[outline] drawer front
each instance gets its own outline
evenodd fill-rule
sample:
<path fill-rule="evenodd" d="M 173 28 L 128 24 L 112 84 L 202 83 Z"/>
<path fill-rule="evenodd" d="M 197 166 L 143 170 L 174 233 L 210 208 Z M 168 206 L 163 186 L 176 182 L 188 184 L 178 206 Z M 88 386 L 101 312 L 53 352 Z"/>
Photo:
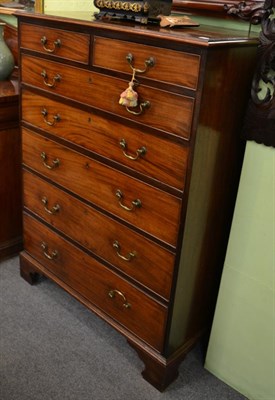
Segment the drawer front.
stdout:
<path fill-rule="evenodd" d="M 168 251 L 119 223 L 107 217 L 80 201 L 31 173 L 23 171 L 24 191 L 24 206 L 50 224 L 116 267 L 135 280 L 141 283 L 167 300 L 169 299 L 175 258 L 174 254 Z"/>
<path fill-rule="evenodd" d="M 89 64 L 89 57 L 90 35 L 85 34 L 50 28 L 43 26 L 37 26 L 25 23 L 21 23 L 21 48 L 22 48 L 38 52 L 44 54 L 51 54 L 66 59 L 79 62 L 85 64 Z"/>
<path fill-rule="evenodd" d="M 117 71 L 132 74 L 132 67 L 145 72 L 141 73 L 137 72 L 137 78 L 141 75 L 150 79 L 167 83 L 178 85 L 195 90 L 197 89 L 198 80 L 200 65 L 200 55 L 192 54 L 167 49 L 163 49 L 152 46 L 117 40 L 95 36 L 93 48 L 93 65 L 99 67 L 107 69 L 111 71 Z M 146 68 L 146 64 L 151 62 L 152 59 L 154 65 Z M 127 59 L 132 60 L 130 65 Z"/>
<path fill-rule="evenodd" d="M 23 143 L 23 163 L 71 191 L 137 227 L 162 240 L 174 246 L 176 245 L 181 205 L 181 200 L 171 195 L 139 181 L 96 161 L 24 129 L 22 137 Z"/>
<path fill-rule="evenodd" d="M 137 88 L 139 95 L 139 105 L 149 101 L 150 108 L 142 108 L 141 115 L 135 115 L 127 111 L 125 107 L 119 104 L 120 94 L 129 86 L 127 81 L 88 71 L 33 57 L 22 56 L 22 79 L 23 83 L 29 84 L 56 94 L 67 97 L 82 103 L 90 105 L 102 110 L 125 117 L 145 125 L 186 138 L 190 138 L 194 102 L 193 98 L 172 93 L 142 85 Z M 137 106 L 135 112 L 141 111 Z M 77 87 L 74 85 L 77 81 Z M 51 88 L 47 85 L 53 85 Z"/>
<path fill-rule="evenodd" d="M 25 215 L 24 220 L 24 236 L 25 250 L 30 254 L 47 269 L 85 298 L 127 329 L 158 350 L 161 351 L 163 345 L 164 331 L 167 314 L 167 308 L 156 302 L 151 298 L 86 254 L 29 216 Z"/>
<path fill-rule="evenodd" d="M 178 189 L 183 190 L 184 186 L 188 157 L 189 149 L 179 144 L 174 143 L 167 139 L 148 134 L 144 130 L 134 129 L 105 118 L 101 117 L 94 113 L 91 113 L 77 109 L 38 95 L 28 91 L 23 90 L 22 97 L 22 110 L 23 120 L 48 132 L 80 146 L 125 165 L 143 174 L 165 183 Z"/>

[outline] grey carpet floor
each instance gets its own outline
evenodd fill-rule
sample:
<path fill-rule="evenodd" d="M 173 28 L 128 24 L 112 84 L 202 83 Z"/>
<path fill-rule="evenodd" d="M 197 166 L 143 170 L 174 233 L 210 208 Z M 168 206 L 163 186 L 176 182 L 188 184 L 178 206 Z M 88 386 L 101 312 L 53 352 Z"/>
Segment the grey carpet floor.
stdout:
<path fill-rule="evenodd" d="M 94 315 L 51 281 L 46 279 L 35 286 L 31 286 L 20 277 L 18 256 L 1 263 L 0 264 L 0 400 L 166 400 L 241 400 L 245 398 L 212 375 L 203 368 L 202 350 L 198 345 L 187 357 L 181 365 L 179 378 L 163 393 L 159 392 L 142 378 L 141 373 L 143 365 L 134 350 L 130 348 L 125 339 L 103 321 Z"/>

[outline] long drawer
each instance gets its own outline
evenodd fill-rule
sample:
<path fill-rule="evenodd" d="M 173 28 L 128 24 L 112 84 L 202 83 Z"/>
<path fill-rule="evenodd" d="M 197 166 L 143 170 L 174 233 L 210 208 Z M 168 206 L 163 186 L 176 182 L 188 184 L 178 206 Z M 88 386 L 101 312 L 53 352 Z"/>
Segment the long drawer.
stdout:
<path fill-rule="evenodd" d="M 178 198 L 131 177 L 59 144 L 47 139 L 28 130 L 23 128 L 22 133 L 23 163 L 76 194 L 128 222 L 134 226 L 174 246 L 176 245 L 181 206 L 181 200 Z"/>
<path fill-rule="evenodd" d="M 143 71 L 142 73 L 137 72 L 137 76 L 144 76 L 149 79 L 181 86 L 195 90 L 197 88 L 200 65 L 200 55 L 160 48 L 136 43 L 95 36 L 93 40 L 93 50 L 92 59 L 93 65 L 104 68 L 111 71 L 117 71 L 127 73 L 132 73 L 132 68 Z"/>
<path fill-rule="evenodd" d="M 23 170 L 24 196 L 24 206 L 38 216 L 79 243 L 129 276 L 164 298 L 169 301 L 175 255 L 149 240 L 92 208 L 84 203 L 29 172 Z"/>
<path fill-rule="evenodd" d="M 135 129 L 108 119 L 102 117 L 94 113 L 84 111 L 36 94 L 23 89 L 22 98 L 22 112 L 24 121 L 61 138 L 125 165 L 132 169 L 183 191 L 188 159 L 189 148 L 177 143 L 172 142 L 171 140 L 148 134 L 143 130 L 139 129 Z"/>
<path fill-rule="evenodd" d="M 65 240 L 31 217 L 25 214 L 24 219 L 24 236 L 25 250 L 35 259 L 51 272 L 68 285 L 109 316 L 150 345 L 160 351 L 164 340 L 164 330 L 167 314 L 167 308 L 154 300 L 85 253 Z"/>
<path fill-rule="evenodd" d="M 39 58 L 23 55 L 22 58 L 22 82 L 36 87 L 74 100 L 97 108 L 135 121 L 172 134 L 186 138 L 190 138 L 193 116 L 194 98 L 177 94 L 143 85 L 139 85 L 136 89 L 139 95 L 139 106 L 131 110 L 141 114 L 135 115 L 127 111 L 126 107 L 119 104 L 120 95 L 128 86 L 128 82 L 124 80 L 62 64 Z M 73 84 L 77 81 L 77 87 Z M 141 106 L 146 103 L 148 106 Z"/>

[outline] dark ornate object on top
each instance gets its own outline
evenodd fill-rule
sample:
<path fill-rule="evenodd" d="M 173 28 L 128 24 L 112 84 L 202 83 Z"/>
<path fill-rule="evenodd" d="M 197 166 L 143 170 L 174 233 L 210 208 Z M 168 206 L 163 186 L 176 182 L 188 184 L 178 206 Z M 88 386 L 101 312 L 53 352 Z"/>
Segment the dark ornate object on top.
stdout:
<path fill-rule="evenodd" d="M 157 21 L 157 17 L 160 15 L 170 15 L 172 4 L 172 0 L 149 0 L 141 1 L 139 0 L 135 1 L 121 0 L 123 1 L 111 0 L 94 0 L 94 5 L 101 11 L 94 16 L 98 19 L 120 19 L 138 22 L 145 24 L 151 21 L 152 22 Z"/>
<path fill-rule="evenodd" d="M 173 0 L 173 11 L 180 12 L 190 12 L 193 14 L 212 16 L 220 19 L 221 18 L 227 19 L 235 16 L 243 20 L 248 21 L 253 24 L 257 24 L 261 22 L 262 10 L 264 4 L 264 0 L 251 0 L 247 1 L 231 0 L 226 1 L 220 0 Z"/>
<path fill-rule="evenodd" d="M 255 25 L 260 23 L 264 14 L 265 14 L 264 3 L 263 1 L 242 1 L 237 4 L 226 4 L 225 3 L 224 8 L 228 15 L 234 15 Z"/>
<path fill-rule="evenodd" d="M 252 83 L 251 96 L 245 120 L 244 129 L 244 134 L 246 139 L 255 141 L 266 145 L 275 147 L 275 0 L 266 0 L 264 7 L 265 12 L 261 23 L 262 27 L 260 38 L 259 57 L 258 62 Z"/>

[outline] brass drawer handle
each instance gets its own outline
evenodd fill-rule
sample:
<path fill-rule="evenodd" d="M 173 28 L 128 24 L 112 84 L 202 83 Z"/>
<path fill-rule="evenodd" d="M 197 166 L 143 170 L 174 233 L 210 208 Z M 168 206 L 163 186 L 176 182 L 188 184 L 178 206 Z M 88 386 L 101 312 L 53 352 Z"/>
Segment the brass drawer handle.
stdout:
<path fill-rule="evenodd" d="M 57 49 L 61 47 L 61 41 L 62 40 L 58 39 L 53 42 L 53 48 L 50 48 L 46 47 L 47 42 L 48 44 L 48 40 L 45 35 L 41 38 L 41 42 L 43 46 L 43 48 L 46 52 L 50 53 L 54 53 Z"/>
<path fill-rule="evenodd" d="M 142 146 L 142 147 L 136 150 L 136 155 L 134 156 L 131 155 L 126 153 L 127 147 L 127 143 L 125 139 L 121 139 L 119 143 L 121 148 L 122 148 L 124 156 L 131 160 L 135 160 L 134 161 L 138 159 L 142 156 L 146 154 L 147 150 L 146 147 Z"/>
<path fill-rule="evenodd" d="M 127 54 L 126 59 L 130 66 L 132 70 L 136 72 L 141 74 L 147 72 L 147 70 L 155 65 L 155 60 L 153 57 L 149 57 L 149 58 L 145 60 L 144 65 L 145 63 L 145 68 L 141 70 L 142 69 L 137 69 L 133 66 L 134 56 L 130 53 Z"/>
<path fill-rule="evenodd" d="M 145 109 L 150 107 L 150 102 L 148 101 L 146 101 L 139 104 L 139 111 L 135 111 L 132 109 L 131 109 L 127 106 L 125 107 L 128 112 L 134 115 L 138 115 L 137 116 L 142 114 Z"/>
<path fill-rule="evenodd" d="M 45 152 L 42 152 L 40 155 L 43 161 L 43 165 L 47 168 L 51 170 L 57 168 L 60 164 L 60 162 L 58 158 L 54 159 L 52 163 L 52 165 L 47 164 L 47 160 L 48 158 Z"/>
<path fill-rule="evenodd" d="M 123 302 L 123 306 L 127 309 L 131 307 L 131 304 L 127 302 L 127 300 L 125 296 L 121 291 L 114 289 L 109 291 L 109 297 L 113 299 L 114 297 L 115 299 L 116 294 L 120 296 L 121 298 L 122 296 Z"/>
<path fill-rule="evenodd" d="M 43 243 L 42 241 L 41 246 L 43 250 L 43 253 L 47 259 L 51 260 L 56 259 L 58 255 L 58 251 L 56 250 L 52 251 L 50 255 L 48 251 L 48 246 L 44 241 Z"/>
<path fill-rule="evenodd" d="M 61 118 L 59 114 L 54 115 L 53 117 L 53 121 L 48 121 L 46 118 L 48 114 L 48 112 L 46 108 L 44 108 L 41 112 L 41 113 L 44 117 L 44 119 L 43 119 L 46 124 L 50 126 L 54 126 L 55 124 L 61 120 Z"/>
<path fill-rule="evenodd" d="M 113 243 L 113 247 L 116 251 L 116 253 L 122 260 L 130 262 L 135 256 L 136 258 L 136 251 L 133 251 L 129 252 L 127 256 L 122 256 L 124 255 L 120 254 L 120 245 L 118 241 L 116 239 Z"/>
<path fill-rule="evenodd" d="M 129 211 L 134 211 L 136 207 L 137 208 L 140 208 L 142 205 L 141 200 L 137 199 L 132 201 L 132 206 L 130 207 L 127 206 L 122 203 L 122 200 L 124 196 L 121 190 L 119 189 L 117 189 L 116 194 L 116 196 L 119 200 L 119 204 L 124 210 Z"/>
<path fill-rule="evenodd" d="M 60 205 L 58 204 L 54 205 L 50 210 L 48 207 L 48 199 L 44 196 L 41 200 L 44 205 L 44 210 L 49 214 L 53 215 L 57 213 L 60 209 Z"/>
<path fill-rule="evenodd" d="M 56 83 L 61 81 L 61 76 L 58 74 L 55 75 L 52 80 L 52 83 L 49 83 L 48 80 L 48 76 L 45 70 L 44 69 L 41 73 L 42 78 L 43 76 L 43 81 L 46 86 L 52 88 L 54 88 L 56 85 Z"/>

